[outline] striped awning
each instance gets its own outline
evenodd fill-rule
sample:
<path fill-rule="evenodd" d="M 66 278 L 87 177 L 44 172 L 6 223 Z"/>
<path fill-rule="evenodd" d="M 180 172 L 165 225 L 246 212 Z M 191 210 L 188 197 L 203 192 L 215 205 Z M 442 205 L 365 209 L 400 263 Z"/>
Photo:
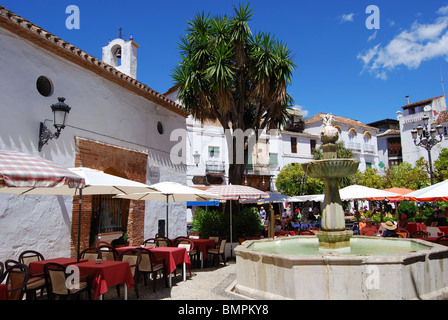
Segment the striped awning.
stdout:
<path fill-rule="evenodd" d="M 0 188 L 47 188 L 58 187 L 66 184 L 71 188 L 83 188 L 85 182 L 83 178 L 58 164 L 42 158 L 17 151 L 4 150 L 0 150 Z"/>
<path fill-rule="evenodd" d="M 209 192 L 220 196 L 223 198 L 220 200 L 230 200 L 251 199 L 264 199 L 269 197 L 268 194 L 255 188 L 247 186 L 237 185 L 233 185 L 225 185 L 215 186 L 206 190 Z"/>

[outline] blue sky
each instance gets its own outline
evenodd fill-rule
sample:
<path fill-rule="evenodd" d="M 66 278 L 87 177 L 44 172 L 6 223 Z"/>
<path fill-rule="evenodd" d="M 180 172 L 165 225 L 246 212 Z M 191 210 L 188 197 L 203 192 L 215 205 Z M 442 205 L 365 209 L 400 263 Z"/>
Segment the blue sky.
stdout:
<path fill-rule="evenodd" d="M 288 91 L 298 106 L 307 112 L 309 117 L 319 112 L 328 112 L 368 123 L 388 118 L 396 119 L 396 114 L 406 102 L 405 96 L 409 95 L 412 102 L 443 95 L 441 73 L 448 80 L 448 0 L 415 1 L 391 0 L 321 0 L 313 1 L 291 0 L 250 0 L 254 15 L 250 24 L 251 30 L 269 32 L 288 45 L 294 55 L 294 60 L 298 67 L 293 74 L 293 82 Z M 135 42 L 139 45 L 137 79 L 161 93 L 166 92 L 173 84 L 170 74 L 179 60 L 178 42 L 187 27 L 186 22 L 202 11 L 212 14 L 233 14 L 233 5 L 239 5 L 239 1 L 219 0 L 173 0 L 169 1 L 135 0 L 122 1 L 84 0 L 0 0 L 1 5 L 100 59 L 102 47 L 118 36 L 118 29 L 122 27 L 125 40 L 132 34 Z M 80 11 L 80 28 L 68 30 L 65 23 L 69 15 L 65 13 L 68 5 L 77 5 Z M 370 5 L 376 5 L 379 10 L 379 29 L 367 29 L 366 20 L 373 14 L 365 9 Z"/>

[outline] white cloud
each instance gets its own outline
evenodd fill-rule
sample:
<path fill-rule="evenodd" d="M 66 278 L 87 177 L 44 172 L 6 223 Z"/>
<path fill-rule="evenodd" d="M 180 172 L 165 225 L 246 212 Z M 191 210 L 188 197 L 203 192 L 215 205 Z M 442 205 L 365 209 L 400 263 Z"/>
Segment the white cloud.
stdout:
<path fill-rule="evenodd" d="M 367 41 L 371 41 L 375 39 L 377 35 L 377 31 L 379 30 L 375 30 L 375 32 L 369 37 Z"/>
<path fill-rule="evenodd" d="M 304 118 L 308 117 L 309 111 L 303 109 L 303 107 L 299 105 L 295 105 L 290 108 L 300 113 L 303 117 Z"/>
<path fill-rule="evenodd" d="M 434 23 L 422 24 L 415 21 L 408 30 L 404 30 L 393 39 L 386 45 L 379 44 L 363 52 L 358 54 L 357 58 L 363 61 L 364 64 L 363 71 L 367 71 L 381 79 L 387 79 L 387 73 L 400 66 L 404 66 L 410 69 L 416 69 L 425 61 L 436 58 L 443 57 L 448 60 L 448 6 L 439 9 L 438 13 L 442 15 L 436 19 Z"/>
<path fill-rule="evenodd" d="M 348 22 L 352 22 L 354 21 L 354 17 L 356 15 L 353 13 L 349 13 L 351 14 L 344 14 L 341 16 L 340 17 L 340 21 L 341 23 Z"/>
<path fill-rule="evenodd" d="M 448 4 L 447 6 L 439 8 L 439 10 L 437 12 L 438 14 L 443 15 L 447 15 L 448 13 Z"/>

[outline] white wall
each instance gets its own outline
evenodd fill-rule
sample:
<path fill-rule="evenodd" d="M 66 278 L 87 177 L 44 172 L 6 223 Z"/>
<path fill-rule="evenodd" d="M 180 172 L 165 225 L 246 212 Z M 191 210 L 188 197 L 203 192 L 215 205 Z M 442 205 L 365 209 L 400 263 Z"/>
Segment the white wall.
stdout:
<path fill-rule="evenodd" d="M 75 136 L 148 153 L 148 167 L 158 168 L 159 176 L 153 179 L 148 176 L 148 183 L 169 180 L 185 182 L 185 165 L 172 165 L 170 158 L 170 150 L 177 142 L 170 141 L 170 134 L 172 130 L 185 127 L 185 118 L 153 103 L 148 100 L 109 81 L 96 74 L 67 61 L 44 50 L 3 29 L 0 29 L 0 108 L 0 148 L 27 152 L 56 162 L 66 167 L 73 167 L 75 156 Z M 72 197 L 40 196 L 22 196 L 0 195 L 0 223 L 2 230 L 0 238 L 0 260 L 17 257 L 18 253 L 27 247 L 41 251 L 45 256 L 69 256 L 72 203 Z M 68 105 L 72 108 L 68 119 L 68 126 L 63 130 L 59 139 L 50 141 L 39 154 L 37 149 L 39 122 L 52 117 L 50 105 L 57 102 L 57 97 L 65 97 Z M 164 203 L 146 202 L 145 237 L 153 236 L 157 230 L 157 219 L 165 219 Z M 173 205 L 170 220 L 170 232 L 184 234 L 186 219 L 185 215 L 186 207 L 181 205 Z M 43 97 L 36 91 L 36 79 L 42 75 L 47 77 L 53 82 L 54 92 L 50 97 Z M 160 120 L 164 124 L 165 132 L 162 136 L 157 131 L 157 124 Z"/>

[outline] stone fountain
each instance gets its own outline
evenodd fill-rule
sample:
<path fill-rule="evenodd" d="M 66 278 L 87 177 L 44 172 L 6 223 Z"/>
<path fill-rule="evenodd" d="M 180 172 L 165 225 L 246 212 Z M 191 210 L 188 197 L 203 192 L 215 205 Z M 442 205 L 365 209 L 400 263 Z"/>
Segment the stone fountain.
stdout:
<path fill-rule="evenodd" d="M 356 172 L 359 165 L 359 161 L 355 159 L 337 159 L 337 147 L 336 143 L 339 138 L 339 132 L 333 125 L 333 118 L 332 114 L 326 114 L 321 116 L 323 117 L 324 127 L 321 132 L 321 136 L 323 155 L 324 160 L 317 160 L 302 164 L 303 169 L 308 176 L 323 179 L 325 186 L 325 196 L 323 206 L 321 228 L 323 230 L 317 233 L 320 248 L 329 250 L 349 247 L 351 238 L 353 233 L 349 230 L 345 230 L 345 222 L 344 213 L 338 187 L 340 178 L 352 175 Z"/>
<path fill-rule="evenodd" d="M 325 126 L 322 131 L 321 139 L 323 143 L 324 159 L 302 164 L 308 176 L 324 179 L 325 185 L 325 197 L 322 218 L 322 230 L 315 236 L 296 236 L 246 241 L 234 249 L 236 257 L 237 278 L 230 292 L 254 299 L 302 299 L 306 300 L 347 299 L 448 299 L 448 247 L 418 239 L 411 239 L 353 236 L 351 230 L 345 230 L 345 221 L 338 186 L 339 178 L 354 174 L 359 164 L 356 159 L 336 159 L 336 142 L 339 137 L 338 130 L 332 126 L 333 116 L 329 114 L 323 117 Z"/>

